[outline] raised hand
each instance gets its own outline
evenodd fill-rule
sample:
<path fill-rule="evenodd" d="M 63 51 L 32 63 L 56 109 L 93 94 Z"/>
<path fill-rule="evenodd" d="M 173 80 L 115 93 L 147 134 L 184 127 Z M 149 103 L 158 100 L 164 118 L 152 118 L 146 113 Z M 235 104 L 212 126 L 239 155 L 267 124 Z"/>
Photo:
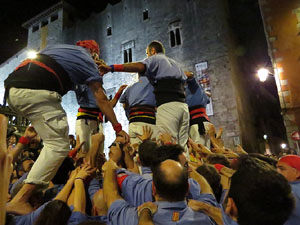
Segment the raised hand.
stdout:
<path fill-rule="evenodd" d="M 99 67 L 98 68 L 100 72 L 101 77 L 102 76 L 107 73 L 110 72 L 111 72 L 111 67 L 105 64 L 101 64 L 97 66 Z"/>
<path fill-rule="evenodd" d="M 146 140 L 150 140 L 153 133 L 152 129 L 150 128 L 152 127 L 147 126 L 143 126 L 143 134 L 141 135 L 137 134 L 136 136 L 142 141 Z"/>
<path fill-rule="evenodd" d="M 26 138 L 30 140 L 31 140 L 38 135 L 37 134 L 37 133 L 33 126 L 28 126 L 25 131 L 24 136 Z"/>

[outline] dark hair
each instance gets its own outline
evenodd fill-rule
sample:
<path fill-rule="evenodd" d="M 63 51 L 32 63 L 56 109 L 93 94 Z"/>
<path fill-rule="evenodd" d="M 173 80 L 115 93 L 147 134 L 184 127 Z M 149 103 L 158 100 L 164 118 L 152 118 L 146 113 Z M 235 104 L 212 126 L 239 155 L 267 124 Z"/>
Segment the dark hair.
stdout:
<path fill-rule="evenodd" d="M 15 219 L 13 214 L 9 213 L 6 212 L 5 221 L 5 225 L 15 225 L 16 223 L 15 224 Z"/>
<path fill-rule="evenodd" d="M 230 163 L 228 159 L 222 154 L 219 154 L 215 153 L 217 154 L 212 154 L 208 156 L 207 161 L 207 163 L 212 164 L 221 164 L 229 168 L 230 167 Z"/>
<path fill-rule="evenodd" d="M 49 202 L 41 212 L 34 224 L 35 225 L 66 225 L 71 215 L 71 211 L 68 205 L 64 202 L 60 200 L 54 200 L 50 202 Z"/>
<path fill-rule="evenodd" d="M 184 151 L 183 147 L 181 145 L 175 144 L 177 145 L 163 145 L 155 149 L 154 153 L 155 153 L 152 164 L 152 167 L 155 167 L 160 163 L 168 159 L 174 160 L 175 161 L 179 161 L 179 157 Z"/>
<path fill-rule="evenodd" d="M 73 162 L 73 161 L 70 157 L 66 157 L 59 168 L 57 172 L 52 180 L 53 184 L 65 184 L 67 181 L 69 177 L 69 172 L 75 169 Z"/>
<path fill-rule="evenodd" d="M 144 140 L 139 146 L 139 151 L 138 149 L 139 154 L 139 158 L 141 162 L 142 166 L 149 167 L 151 166 L 153 159 L 155 156 L 155 150 L 157 147 L 157 143 L 150 140 Z"/>
<path fill-rule="evenodd" d="M 268 224 L 277 225 L 282 225 L 289 217 L 294 207 L 294 201 L 290 186 L 285 178 L 275 170 L 268 164 L 255 158 L 246 155 L 240 157 L 238 161 L 238 169 L 232 177 L 231 188 L 230 186 L 229 195 L 235 202 L 238 212 L 238 223 L 241 225 L 264 225 Z"/>
<path fill-rule="evenodd" d="M 154 48 L 157 53 L 163 53 L 164 55 L 165 51 L 163 44 L 159 41 L 155 40 L 156 41 L 152 41 L 148 46 L 148 49 L 151 50 L 151 48 Z"/>
<path fill-rule="evenodd" d="M 84 221 L 78 224 L 79 225 L 106 225 L 106 223 L 98 221 L 88 220 L 86 221 Z"/>
<path fill-rule="evenodd" d="M 249 156 L 257 158 L 269 164 L 275 168 L 276 168 L 277 162 L 278 161 L 274 159 L 263 155 L 258 153 L 248 153 Z"/>
<path fill-rule="evenodd" d="M 187 168 L 183 168 L 179 176 L 178 176 L 174 179 L 170 180 L 163 170 L 161 170 L 161 163 L 154 167 L 153 170 L 153 182 L 156 188 L 156 190 L 159 196 L 163 198 L 167 201 L 173 202 L 178 201 L 183 201 L 185 198 L 189 188 L 188 177 L 188 173 L 186 169 Z"/>
<path fill-rule="evenodd" d="M 218 173 L 216 169 L 212 166 L 207 164 L 203 164 L 196 169 L 196 171 L 204 177 L 207 181 L 211 187 L 216 198 L 217 202 L 222 203 L 220 202 L 221 198 L 223 189 L 222 188 L 221 181 L 221 177 Z"/>

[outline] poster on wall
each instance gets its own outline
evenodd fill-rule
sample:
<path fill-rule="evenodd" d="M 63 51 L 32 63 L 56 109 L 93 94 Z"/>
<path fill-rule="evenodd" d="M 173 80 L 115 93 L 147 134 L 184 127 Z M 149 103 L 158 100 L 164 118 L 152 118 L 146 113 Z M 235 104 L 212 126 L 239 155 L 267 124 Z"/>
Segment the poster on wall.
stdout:
<path fill-rule="evenodd" d="M 208 70 L 208 66 L 207 62 L 202 62 L 195 65 L 196 74 L 196 78 L 199 84 L 202 86 L 205 91 L 211 93 L 210 76 L 209 78 Z M 206 107 L 206 111 L 208 116 L 212 116 L 213 114 L 213 110 L 212 99 L 210 96 L 210 102 Z"/>

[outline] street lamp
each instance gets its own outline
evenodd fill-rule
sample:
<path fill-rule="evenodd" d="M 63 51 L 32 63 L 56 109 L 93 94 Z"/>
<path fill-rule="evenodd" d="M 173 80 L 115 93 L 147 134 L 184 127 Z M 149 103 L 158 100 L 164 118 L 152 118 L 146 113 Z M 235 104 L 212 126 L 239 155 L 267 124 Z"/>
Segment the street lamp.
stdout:
<path fill-rule="evenodd" d="M 271 75 L 272 75 L 268 69 L 264 68 L 260 68 L 257 72 L 257 75 L 258 77 L 261 82 L 265 82 L 268 76 Z"/>

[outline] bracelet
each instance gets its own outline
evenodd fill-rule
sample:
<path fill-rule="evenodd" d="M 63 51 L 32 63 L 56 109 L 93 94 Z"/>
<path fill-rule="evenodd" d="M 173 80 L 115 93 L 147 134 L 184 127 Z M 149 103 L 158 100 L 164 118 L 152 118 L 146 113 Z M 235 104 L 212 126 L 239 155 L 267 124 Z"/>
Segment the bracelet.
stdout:
<path fill-rule="evenodd" d="M 25 145 L 29 144 L 30 140 L 24 136 L 22 136 L 19 140 L 18 142 L 24 145 Z"/>
<path fill-rule="evenodd" d="M 77 178 L 76 178 L 73 180 L 79 179 L 83 181 L 84 183 L 84 179 L 79 177 Z"/>
<path fill-rule="evenodd" d="M 124 70 L 124 65 L 122 64 L 115 64 L 113 65 L 114 71 L 119 72 L 123 72 Z"/>
<path fill-rule="evenodd" d="M 111 70 L 111 74 L 112 73 L 115 71 L 114 66 L 115 65 L 110 65 Z"/>
<path fill-rule="evenodd" d="M 114 131 L 117 133 L 120 133 L 118 132 L 122 131 L 122 126 L 119 122 L 118 124 L 114 125 L 113 126 Z"/>
<path fill-rule="evenodd" d="M 150 213 L 151 218 L 153 215 L 152 210 L 148 207 L 144 207 L 138 211 L 138 217 L 140 217 L 140 215 L 144 209 L 148 209 Z"/>

